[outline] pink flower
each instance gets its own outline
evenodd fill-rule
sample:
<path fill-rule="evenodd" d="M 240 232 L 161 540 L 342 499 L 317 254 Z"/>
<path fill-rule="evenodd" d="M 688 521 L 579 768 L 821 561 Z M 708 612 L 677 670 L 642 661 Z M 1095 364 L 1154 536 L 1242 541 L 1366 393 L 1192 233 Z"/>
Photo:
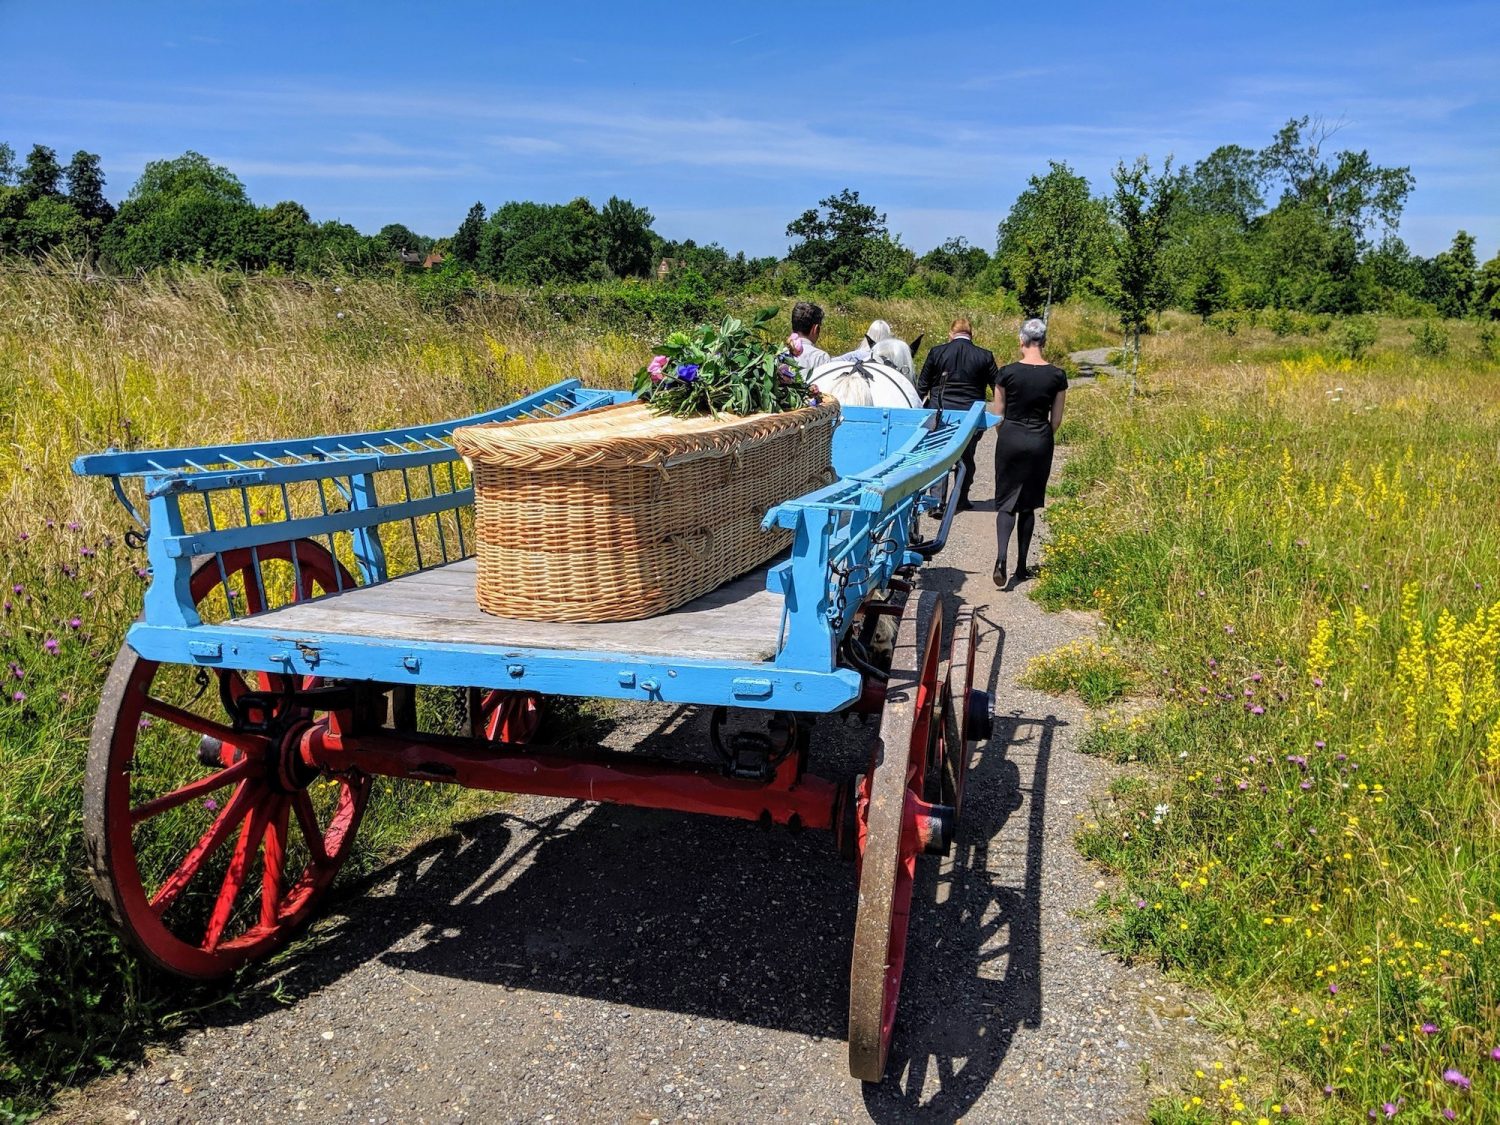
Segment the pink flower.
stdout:
<path fill-rule="evenodd" d="M 1330 983 L 1328 986 L 1329 995 L 1337 995 L 1339 990 L 1337 983 Z"/>
<path fill-rule="evenodd" d="M 654 376 L 659 376 L 664 370 L 669 361 L 667 356 L 663 355 L 658 355 L 653 357 L 647 367 L 648 373 Z"/>
<path fill-rule="evenodd" d="M 27 698 L 26 694 L 22 691 L 18 690 L 13 693 L 12 698 L 14 702 L 19 704 L 25 702 Z"/>
<path fill-rule="evenodd" d="M 1420 1030 L 1423 1034 L 1430 1035 L 1436 1033 L 1438 1030 L 1438 1026 L 1430 1022 L 1425 1022 L 1420 1025 Z"/>
<path fill-rule="evenodd" d="M 1494 1061 L 1500 1061 L 1500 1047 L 1495 1047 L 1490 1050 L 1489 1055 L 1490 1059 Z"/>
<path fill-rule="evenodd" d="M 803 344 L 802 339 L 799 333 L 793 332 L 788 336 L 787 341 L 788 348 L 794 356 L 801 356 L 803 349 Z"/>

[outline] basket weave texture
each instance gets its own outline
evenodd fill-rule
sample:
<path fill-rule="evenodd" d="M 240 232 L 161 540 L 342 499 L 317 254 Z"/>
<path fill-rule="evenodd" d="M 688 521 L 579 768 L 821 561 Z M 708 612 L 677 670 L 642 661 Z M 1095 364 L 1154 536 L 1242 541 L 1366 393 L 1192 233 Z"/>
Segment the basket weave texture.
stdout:
<path fill-rule="evenodd" d="M 475 490 L 477 591 L 479 608 L 498 616 L 547 621 L 590 622 L 641 619 L 673 609 L 760 565 L 790 544 L 791 531 L 760 529 L 767 509 L 832 481 L 831 440 L 839 412 L 836 402 L 779 414 L 681 418 L 659 415 L 642 403 L 628 403 L 557 419 L 516 421 L 454 430 L 454 446 L 472 466 Z"/>

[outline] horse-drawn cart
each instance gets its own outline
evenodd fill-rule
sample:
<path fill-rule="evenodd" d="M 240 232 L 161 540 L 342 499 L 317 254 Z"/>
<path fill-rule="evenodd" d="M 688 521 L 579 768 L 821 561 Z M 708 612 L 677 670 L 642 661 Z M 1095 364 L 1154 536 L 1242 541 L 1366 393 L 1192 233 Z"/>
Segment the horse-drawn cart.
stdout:
<path fill-rule="evenodd" d="M 913 572 L 941 546 L 953 513 L 944 484 L 985 419 L 982 404 L 964 412 L 846 408 L 834 438 L 835 483 L 771 509 L 765 521 L 793 532 L 791 556 L 657 618 L 606 624 L 541 623 L 489 617 L 475 606 L 473 488 L 450 435 L 461 424 L 585 412 L 629 397 L 565 382 L 478 418 L 360 435 L 81 457 L 76 472 L 107 477 L 139 525 L 151 569 L 142 612 L 111 668 L 95 723 L 84 795 L 86 839 L 95 884 L 127 936 L 157 966 L 193 978 L 217 977 L 273 950 L 312 915 L 352 846 L 375 775 L 702 813 L 828 831 L 858 869 L 859 899 L 852 955 L 849 1031 L 851 1073 L 872 1082 L 883 1074 L 903 967 L 916 858 L 950 849 L 973 742 L 989 735 L 990 698 L 974 684 L 974 623 L 967 607 L 945 614 L 934 592 L 913 592 Z M 714 764 L 540 745 L 545 701 L 559 695 L 713 707 Z M 808 769 L 815 718 L 848 709 L 880 716 L 863 774 L 826 779 Z M 462 726 L 434 719 L 433 695 L 464 698 Z M 944 516 L 931 540 L 917 529 L 920 511 Z"/>

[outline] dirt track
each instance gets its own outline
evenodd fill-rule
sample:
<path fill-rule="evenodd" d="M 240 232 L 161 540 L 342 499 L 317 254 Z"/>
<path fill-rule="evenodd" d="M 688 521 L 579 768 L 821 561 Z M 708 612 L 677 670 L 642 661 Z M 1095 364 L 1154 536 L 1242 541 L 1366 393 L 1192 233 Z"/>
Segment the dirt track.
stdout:
<path fill-rule="evenodd" d="M 855 900 L 853 872 L 822 834 L 762 833 L 754 825 L 556 800 L 521 799 L 408 856 L 333 904 L 325 921 L 252 984 L 241 1008 L 216 1010 L 132 1072 L 100 1082 L 60 1105 L 53 1121 L 862 1121 L 1141 1121 L 1154 1084 L 1179 1077 L 1185 1057 L 1213 1050 L 1176 989 L 1095 950 L 1080 915 L 1103 886 L 1070 841 L 1109 779 L 1108 767 L 1075 751 L 1085 717 L 1079 705 L 1016 686 L 1027 659 L 1088 631 L 1088 621 L 1044 613 L 1021 592 L 999 593 L 990 582 L 993 525 L 985 504 L 962 516 L 949 546 L 921 581 L 978 606 L 980 679 L 997 693 L 998 731 L 973 765 L 954 857 L 921 860 L 900 1014 L 887 1081 L 868 1088 L 847 1076 L 844 1036 Z M 610 745 L 701 746 L 703 714 L 630 712 L 604 738 Z M 815 733 L 815 768 L 830 775 L 857 769 L 865 734 L 858 724 L 826 723 Z M 974 496 L 990 496 L 988 469 L 982 469 Z"/>

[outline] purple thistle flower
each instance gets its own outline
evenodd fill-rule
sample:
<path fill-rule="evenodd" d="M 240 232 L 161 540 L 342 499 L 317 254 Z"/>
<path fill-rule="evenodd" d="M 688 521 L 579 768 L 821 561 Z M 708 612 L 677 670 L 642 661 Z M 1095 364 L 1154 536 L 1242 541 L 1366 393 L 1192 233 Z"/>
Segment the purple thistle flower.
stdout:
<path fill-rule="evenodd" d="M 29 533 L 23 531 L 19 535 L 19 541 L 23 543 L 28 541 L 30 537 Z"/>
<path fill-rule="evenodd" d="M 1235 630 L 1233 625 L 1226 625 L 1224 628 L 1224 632 L 1228 635 L 1234 635 Z"/>
<path fill-rule="evenodd" d="M 211 797 L 209 798 L 205 798 L 202 802 L 202 807 L 206 810 L 210 812 L 216 811 L 219 807 L 217 801 Z"/>
<path fill-rule="evenodd" d="M 1444 1081 L 1454 1085 L 1463 1090 L 1469 1090 L 1472 1084 L 1471 1080 L 1464 1075 L 1459 1070 L 1450 1067 L 1444 1070 L 1442 1077 Z"/>
<path fill-rule="evenodd" d="M 1455 1111 L 1451 1108 L 1446 1108 L 1442 1110 L 1442 1115 L 1445 1120 L 1455 1120 L 1457 1115 Z"/>
<path fill-rule="evenodd" d="M 59 643 L 57 639 L 53 637 L 49 637 L 44 641 L 43 648 L 50 654 L 57 654 L 59 647 Z"/>
<path fill-rule="evenodd" d="M 1262 674 L 1258 672 L 1254 672 L 1250 678 L 1254 682 L 1258 683 L 1262 681 Z"/>
<path fill-rule="evenodd" d="M 1265 714 L 1265 707 L 1257 705 L 1250 709 L 1251 714 L 1259 716 Z"/>
<path fill-rule="evenodd" d="M 19 596 L 24 593 L 24 585 L 20 583 L 15 583 L 12 588 L 13 595 Z"/>
<path fill-rule="evenodd" d="M 1312 681 L 1315 687 L 1320 688 L 1324 686 L 1324 680 L 1320 677 L 1313 677 Z"/>
<path fill-rule="evenodd" d="M 1315 740 L 1314 744 L 1315 748 L 1320 749 L 1324 749 L 1326 745 L 1324 740 L 1318 739 L 1320 740 Z"/>
<path fill-rule="evenodd" d="M 1311 790 L 1313 787 L 1313 782 L 1310 780 L 1305 780 L 1300 783 L 1300 788 L 1304 791 Z"/>
<path fill-rule="evenodd" d="M 1329 995 L 1337 995 L 1339 990 L 1337 983 L 1330 983 L 1328 986 Z"/>
<path fill-rule="evenodd" d="M 151 719 L 146 716 L 142 716 L 138 722 L 138 730 L 145 730 L 150 728 L 152 724 Z"/>
<path fill-rule="evenodd" d="M 82 624 L 81 618 L 75 616 L 70 618 L 67 624 L 71 628 L 76 630 L 80 628 Z"/>
<path fill-rule="evenodd" d="M 75 521 L 68 521 L 65 526 L 69 531 L 77 531 L 81 530 L 81 525 Z"/>
<path fill-rule="evenodd" d="M 18 704 L 26 702 L 27 697 L 26 693 L 17 689 L 12 696 L 13 701 Z"/>
<path fill-rule="evenodd" d="M 1382 1108 L 1384 1115 L 1388 1118 L 1393 1118 L 1399 1110 L 1397 1104 L 1390 1102 L 1384 1102 Z"/>
<path fill-rule="evenodd" d="M 1326 1085 L 1323 1089 L 1325 1096 L 1332 1096 L 1335 1092 L 1334 1088 L 1330 1085 Z"/>
<path fill-rule="evenodd" d="M 94 558 L 95 552 L 92 548 L 85 547 L 80 549 L 80 556 L 84 558 Z"/>
<path fill-rule="evenodd" d="M 1425 1022 L 1420 1025 L 1420 1030 L 1423 1034 L 1430 1035 L 1436 1033 L 1438 1030 L 1438 1026 L 1430 1022 Z"/>
<path fill-rule="evenodd" d="M 1490 1050 L 1489 1055 L 1490 1059 L 1494 1061 L 1500 1061 L 1500 1047 L 1495 1047 Z"/>

